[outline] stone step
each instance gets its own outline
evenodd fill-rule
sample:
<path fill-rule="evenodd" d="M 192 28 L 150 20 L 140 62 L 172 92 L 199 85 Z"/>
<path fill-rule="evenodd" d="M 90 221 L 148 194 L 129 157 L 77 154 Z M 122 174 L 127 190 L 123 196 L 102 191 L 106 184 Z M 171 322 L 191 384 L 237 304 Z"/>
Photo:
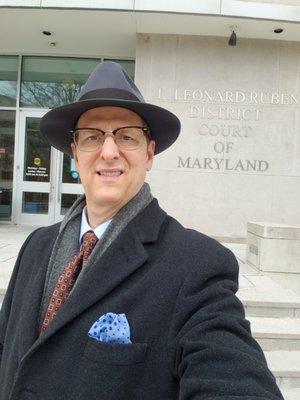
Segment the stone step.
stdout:
<path fill-rule="evenodd" d="M 300 319 L 292 318 L 276 318 L 254 317 L 247 317 L 251 324 L 251 330 L 254 337 L 261 346 L 264 351 L 279 350 L 296 351 L 300 351 Z"/>
<path fill-rule="evenodd" d="M 277 383 L 279 387 L 282 392 L 286 391 L 291 396 L 295 394 L 300 392 L 300 351 L 266 351 L 264 353 L 266 357 L 269 368 L 275 376 Z M 296 399 L 299 400 L 300 396 Z"/>
<path fill-rule="evenodd" d="M 281 390 L 284 398 L 284 400 L 299 400 L 300 398 L 300 388 L 295 388 L 291 389 L 285 389 Z"/>
<path fill-rule="evenodd" d="M 255 275 L 251 276 L 240 276 L 240 288 L 237 294 L 244 305 L 247 316 L 280 318 L 300 318 L 300 296 L 295 293 L 291 290 L 283 288 L 268 277 L 263 275 Z"/>

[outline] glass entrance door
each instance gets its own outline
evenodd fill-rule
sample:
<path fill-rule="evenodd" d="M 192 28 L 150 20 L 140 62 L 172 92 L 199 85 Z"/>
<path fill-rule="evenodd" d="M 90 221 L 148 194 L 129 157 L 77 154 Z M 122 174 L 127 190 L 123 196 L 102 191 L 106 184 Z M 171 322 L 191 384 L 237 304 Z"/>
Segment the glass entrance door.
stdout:
<path fill-rule="evenodd" d="M 81 184 L 79 184 L 79 178 L 72 158 L 51 147 L 41 134 L 39 128 L 40 120 L 47 110 L 39 111 L 20 110 L 20 122 L 17 149 L 17 155 L 15 196 L 15 222 L 20 224 L 47 225 L 54 223 L 61 220 L 68 209 L 82 192 Z"/>
<path fill-rule="evenodd" d="M 8 221 L 11 219 L 12 199 L 13 176 L 14 154 L 14 144 L 15 122 L 15 111 L 7 111 L 1 110 L 0 113 L 0 221 Z"/>

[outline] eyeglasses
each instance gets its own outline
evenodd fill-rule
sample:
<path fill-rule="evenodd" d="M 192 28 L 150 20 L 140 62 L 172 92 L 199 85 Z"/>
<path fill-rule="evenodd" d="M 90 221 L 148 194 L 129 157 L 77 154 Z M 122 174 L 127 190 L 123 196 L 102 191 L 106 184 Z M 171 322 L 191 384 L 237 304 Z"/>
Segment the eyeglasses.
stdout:
<path fill-rule="evenodd" d="M 124 150 L 135 150 L 139 148 L 143 141 L 145 135 L 150 139 L 150 132 L 148 127 L 132 126 L 124 126 L 116 129 L 112 131 L 104 131 L 99 129 L 93 128 L 80 128 L 69 131 L 75 143 L 79 150 L 89 152 L 99 150 L 102 146 L 108 133 L 111 134 L 108 136 L 113 136 L 115 142 L 118 147 Z"/>

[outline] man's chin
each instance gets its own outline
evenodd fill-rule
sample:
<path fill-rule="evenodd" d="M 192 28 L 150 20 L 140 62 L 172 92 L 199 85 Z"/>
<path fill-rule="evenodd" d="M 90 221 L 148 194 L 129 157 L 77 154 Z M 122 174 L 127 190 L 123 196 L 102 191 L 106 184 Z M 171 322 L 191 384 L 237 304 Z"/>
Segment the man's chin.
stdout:
<path fill-rule="evenodd" d="M 95 206 L 102 208 L 121 208 L 126 200 L 124 202 L 124 195 L 118 191 L 116 190 L 111 190 L 100 193 L 98 195 L 93 197 L 92 202 Z"/>

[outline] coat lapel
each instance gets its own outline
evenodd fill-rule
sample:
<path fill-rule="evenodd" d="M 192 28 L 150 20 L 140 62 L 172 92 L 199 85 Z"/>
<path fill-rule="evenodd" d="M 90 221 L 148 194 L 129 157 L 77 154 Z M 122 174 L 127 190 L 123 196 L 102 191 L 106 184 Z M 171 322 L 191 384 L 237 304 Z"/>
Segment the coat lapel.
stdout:
<path fill-rule="evenodd" d="M 57 224 L 53 233 L 46 237 L 42 237 L 40 244 L 41 251 L 35 257 L 35 262 L 37 266 L 28 278 L 30 285 L 30 290 L 26 290 L 28 298 L 23 303 L 20 312 L 20 321 L 19 323 L 23 334 L 20 337 L 20 341 L 22 348 L 21 354 L 28 350 L 36 340 L 39 328 L 39 319 L 41 303 L 47 269 L 53 245 L 58 231 L 59 225 Z"/>
<path fill-rule="evenodd" d="M 116 287 L 131 276 L 136 270 L 144 264 L 148 257 L 144 244 L 157 240 L 160 228 L 166 215 L 159 207 L 155 199 L 145 209 L 132 220 L 102 256 L 100 262 L 95 262 L 86 272 L 64 306 L 53 321 L 45 333 L 39 337 L 30 350 L 33 351 L 65 325 L 95 303 L 100 301 Z"/>

